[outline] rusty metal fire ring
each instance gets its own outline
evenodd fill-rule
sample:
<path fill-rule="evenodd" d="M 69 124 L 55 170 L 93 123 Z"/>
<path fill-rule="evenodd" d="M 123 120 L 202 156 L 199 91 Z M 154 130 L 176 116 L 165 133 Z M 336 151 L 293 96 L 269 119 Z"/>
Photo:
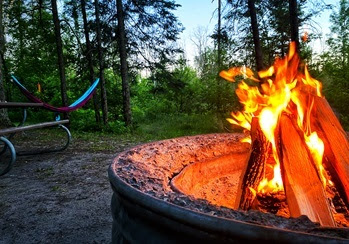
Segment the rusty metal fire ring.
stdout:
<path fill-rule="evenodd" d="M 329 236 L 325 236 L 259 225 L 221 217 L 213 216 L 188 209 L 165 201 L 154 197 L 143 192 L 130 185 L 117 175 L 114 166 L 116 162 L 109 166 L 108 172 L 109 178 L 113 192 L 111 207 L 113 218 L 112 243 L 122 243 L 126 242 L 135 243 L 173 243 L 197 241 L 205 243 L 234 243 L 242 241 L 246 241 L 271 242 L 275 241 L 285 243 L 348 243 L 348 240 Z M 137 147 L 148 146 L 146 144 Z"/>

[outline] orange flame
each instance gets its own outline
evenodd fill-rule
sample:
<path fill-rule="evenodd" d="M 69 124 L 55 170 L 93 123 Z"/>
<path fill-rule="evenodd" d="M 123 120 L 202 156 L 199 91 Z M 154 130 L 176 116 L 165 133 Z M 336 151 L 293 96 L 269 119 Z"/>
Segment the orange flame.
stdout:
<path fill-rule="evenodd" d="M 231 82 L 235 82 L 237 76 L 243 76 L 244 79 L 248 79 L 256 83 L 256 85 L 249 85 L 243 80 L 239 82 L 236 92 L 240 102 L 243 106 L 243 111 L 235 112 L 231 113 L 232 118 L 226 119 L 231 123 L 239 126 L 249 131 L 251 130 L 251 122 L 253 117 L 258 117 L 260 127 L 266 138 L 271 144 L 275 164 L 272 165 L 274 174 L 272 179 L 264 178 L 260 183 L 257 189 L 250 190 L 253 192 L 273 192 L 283 190 L 283 185 L 280 168 L 280 164 L 277 152 L 275 137 L 275 131 L 282 113 L 293 114 L 297 119 L 298 126 L 304 135 L 304 139 L 318 170 L 321 179 L 324 185 L 330 183 L 322 164 L 322 160 L 324 149 L 324 144 L 317 134 L 311 130 L 310 123 L 310 115 L 313 105 L 313 101 L 303 101 L 300 95 L 300 91 L 305 90 L 317 96 L 321 96 L 321 83 L 315 79 L 311 77 L 306 66 L 303 73 L 299 71 L 300 69 L 300 59 L 296 51 L 296 44 L 291 41 L 288 55 L 284 59 L 277 58 L 271 67 L 258 73 L 259 78 L 255 77 L 251 69 L 244 67 L 233 67 L 226 71 L 221 71 L 220 76 Z M 248 138 L 243 141 L 252 141 Z"/>
<path fill-rule="evenodd" d="M 308 33 L 309 32 L 305 31 L 302 36 L 301 38 L 303 42 L 307 42 L 309 38 Z"/>
<path fill-rule="evenodd" d="M 41 84 L 39 83 L 37 83 L 38 93 L 41 93 L 42 89 L 41 88 Z"/>

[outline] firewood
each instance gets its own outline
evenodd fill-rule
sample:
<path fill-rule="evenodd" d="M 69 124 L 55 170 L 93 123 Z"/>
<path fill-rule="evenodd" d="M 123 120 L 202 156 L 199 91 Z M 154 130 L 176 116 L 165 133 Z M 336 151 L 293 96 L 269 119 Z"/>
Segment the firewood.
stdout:
<path fill-rule="evenodd" d="M 325 146 L 324 157 L 328 158 L 327 162 L 329 162 L 327 166 L 331 172 L 331 176 L 335 179 L 338 177 L 341 186 L 337 187 L 342 188 L 345 196 L 344 197 L 348 205 L 349 201 L 349 144 L 347 135 L 333 111 L 328 103 L 325 98 L 313 96 L 314 100 L 314 108 L 313 112 L 314 118 L 312 122 L 313 126 L 321 127 L 321 133 Z"/>
<path fill-rule="evenodd" d="M 311 221 L 318 222 L 323 226 L 330 226 L 334 227 L 335 223 L 329 206 L 323 186 L 306 146 L 303 138 L 297 130 L 292 121 L 288 116 L 282 114 L 280 121 L 280 139 L 281 137 L 280 148 L 281 170 L 287 202 L 288 203 L 291 217 L 298 217 L 302 215 L 307 215 Z"/>
<path fill-rule="evenodd" d="M 256 117 L 252 119 L 251 130 L 251 136 L 252 142 L 250 152 L 246 163 L 241 175 L 238 187 L 237 195 L 234 206 L 235 210 L 239 208 L 244 210 L 248 210 L 251 206 L 255 197 L 251 189 L 256 189 L 261 180 L 262 180 L 265 173 L 265 168 L 266 162 L 268 158 L 268 150 L 270 145 L 271 144 L 267 142 L 266 138 L 260 128 L 258 118 Z"/>
<path fill-rule="evenodd" d="M 324 152 L 323 159 L 322 163 L 326 171 L 326 175 L 327 177 L 333 184 L 327 184 L 326 192 L 335 190 L 337 197 L 336 204 L 333 203 L 335 209 L 340 208 L 344 208 L 348 209 L 349 207 L 348 201 L 347 199 L 347 195 L 345 191 L 345 188 L 334 167 L 336 160 L 336 159 L 331 149 L 331 148 L 330 144 L 319 125 L 313 122 L 311 126 L 312 126 L 312 130 L 316 131 L 319 137 L 323 141 L 324 145 Z M 327 194 L 328 198 L 332 200 L 333 202 L 334 198 L 334 195 L 332 194 Z M 338 206 L 338 203 L 340 203 L 340 206 Z"/>

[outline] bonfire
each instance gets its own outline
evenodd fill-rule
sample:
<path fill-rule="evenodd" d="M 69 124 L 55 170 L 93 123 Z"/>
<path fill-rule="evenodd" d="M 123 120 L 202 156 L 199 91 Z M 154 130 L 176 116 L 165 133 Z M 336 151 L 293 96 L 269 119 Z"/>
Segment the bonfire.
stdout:
<path fill-rule="evenodd" d="M 231 118 L 227 119 L 230 123 L 242 127 L 247 135 L 242 141 L 251 144 L 250 151 L 239 185 L 237 197 L 233 205 L 236 209 L 247 210 L 253 208 L 261 209 L 262 201 L 268 196 L 278 200 L 272 201 L 274 206 L 276 202 L 285 200 L 287 207 L 281 207 L 274 212 L 280 215 L 298 217 L 302 215 L 307 215 L 311 221 L 318 222 L 323 226 L 348 226 L 349 180 L 349 145 L 347 135 L 322 93 L 322 83 L 310 76 L 307 66 L 302 63 L 296 51 L 296 44 L 292 42 L 287 56 L 283 58 L 277 58 L 271 67 L 263 71 L 258 72 L 258 76 L 250 69 L 246 67 L 235 67 L 220 72 L 220 76 L 231 82 L 239 82 L 236 93 L 243 107 L 243 111 L 231 112 Z"/>

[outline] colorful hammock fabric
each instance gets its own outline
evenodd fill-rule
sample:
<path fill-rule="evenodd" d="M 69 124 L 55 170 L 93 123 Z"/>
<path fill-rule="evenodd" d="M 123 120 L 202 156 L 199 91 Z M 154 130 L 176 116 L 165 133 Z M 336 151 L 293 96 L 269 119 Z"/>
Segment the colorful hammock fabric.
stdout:
<path fill-rule="evenodd" d="M 56 112 L 64 113 L 73 111 L 85 105 L 92 96 L 93 96 L 97 86 L 99 82 L 99 78 L 97 78 L 88 90 L 78 99 L 73 103 L 70 105 L 66 107 L 55 107 L 49 104 L 42 101 L 26 89 L 18 80 L 14 75 L 11 75 L 12 78 L 14 82 L 23 94 L 31 101 L 35 103 L 43 103 L 43 107 L 51 111 Z"/>

